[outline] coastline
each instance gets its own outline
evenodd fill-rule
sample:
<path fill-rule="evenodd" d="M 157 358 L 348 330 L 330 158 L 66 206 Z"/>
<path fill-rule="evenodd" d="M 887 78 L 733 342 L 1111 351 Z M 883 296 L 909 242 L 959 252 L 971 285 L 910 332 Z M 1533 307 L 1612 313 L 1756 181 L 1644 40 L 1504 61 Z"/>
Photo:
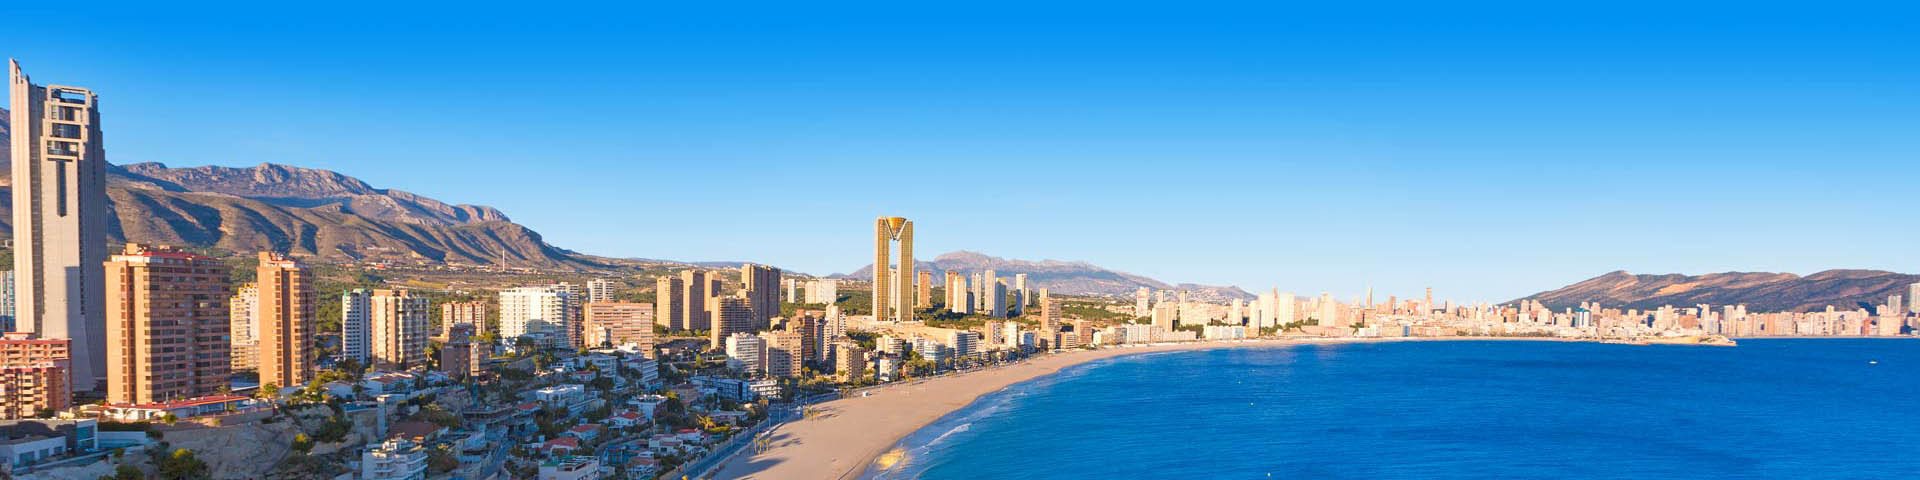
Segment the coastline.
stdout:
<path fill-rule="evenodd" d="M 889 454 L 903 439 L 983 397 L 1012 385 L 1057 373 L 1065 368 L 1097 360 L 1140 354 L 1232 348 L 1267 348 L 1309 345 L 1426 341 L 1535 341 L 1586 342 L 1590 340 L 1547 337 L 1454 337 L 1320 338 L 1316 337 L 1175 343 L 1082 350 L 1055 353 L 1000 367 L 910 382 L 884 385 L 868 389 L 872 396 L 843 398 L 815 405 L 818 413 L 809 418 L 789 422 L 771 430 L 767 448 L 757 453 L 742 453 L 726 461 L 712 478 L 729 479 L 786 479 L 797 478 L 850 480 L 864 478 L 870 467 Z"/>

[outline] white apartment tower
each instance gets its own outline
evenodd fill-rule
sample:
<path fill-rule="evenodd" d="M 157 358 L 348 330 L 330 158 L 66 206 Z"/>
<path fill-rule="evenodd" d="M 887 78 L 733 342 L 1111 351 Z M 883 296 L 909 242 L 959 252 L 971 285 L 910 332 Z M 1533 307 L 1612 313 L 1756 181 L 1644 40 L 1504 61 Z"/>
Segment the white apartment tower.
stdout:
<path fill-rule="evenodd" d="M 521 287 L 502 290 L 499 295 L 501 337 L 505 339 L 513 339 L 529 334 L 546 333 L 561 339 L 571 339 L 572 325 L 576 322 L 569 318 L 574 309 L 570 308 L 575 301 L 572 295 L 559 288 L 550 287 Z"/>
<path fill-rule="evenodd" d="M 342 359 L 351 359 L 365 366 L 370 352 L 370 324 L 372 291 L 368 289 L 354 289 L 343 292 L 341 302 Z"/>
<path fill-rule="evenodd" d="M 13 236 L 17 331 L 34 333 L 40 339 L 70 339 L 70 390 L 93 391 L 106 373 L 104 263 L 107 259 L 105 172 L 106 161 L 96 94 L 86 88 L 33 84 L 16 61 L 10 61 L 10 103 Z"/>

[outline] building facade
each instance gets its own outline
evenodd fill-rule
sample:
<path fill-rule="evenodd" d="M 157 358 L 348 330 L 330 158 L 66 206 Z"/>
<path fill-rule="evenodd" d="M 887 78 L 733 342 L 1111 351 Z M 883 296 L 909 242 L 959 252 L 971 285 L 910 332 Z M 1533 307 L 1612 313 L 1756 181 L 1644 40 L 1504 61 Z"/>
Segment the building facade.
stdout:
<path fill-rule="evenodd" d="M 912 250 L 913 238 L 913 223 L 902 217 L 880 217 L 875 224 L 875 259 L 872 265 L 872 311 L 876 321 L 907 321 L 913 318 L 911 299 L 902 297 L 915 291 L 914 259 Z M 899 266 L 895 268 L 892 261 L 899 258 Z"/>
<path fill-rule="evenodd" d="M 106 165 L 97 94 L 80 87 L 34 85 L 17 62 L 10 62 L 10 99 L 13 254 L 15 278 L 15 330 L 36 334 L 41 339 L 72 339 L 72 390 L 93 391 L 106 371 L 104 263 L 107 259 Z"/>
<path fill-rule="evenodd" d="M 109 298 L 107 304 L 107 396 L 109 403 L 152 403 L 216 395 L 227 385 L 231 369 L 227 280 L 228 268 L 219 260 L 166 247 L 128 244 L 122 254 L 113 255 L 105 265 Z"/>
<path fill-rule="evenodd" d="M 380 369 L 400 371 L 427 364 L 430 302 L 427 298 L 414 295 L 406 290 L 383 290 L 373 290 L 369 300 L 369 357 L 373 366 Z"/>
<path fill-rule="evenodd" d="M 653 328 L 655 316 L 654 305 L 640 303 L 599 302 L 587 304 L 585 308 L 585 342 L 588 347 L 593 348 L 633 343 L 640 345 L 648 358 L 653 358 L 654 333 Z"/>
<path fill-rule="evenodd" d="M 312 275 L 306 266 L 285 255 L 261 251 L 256 273 L 257 303 L 260 333 L 257 343 L 259 376 L 261 385 L 271 384 L 282 387 L 302 386 L 314 377 L 313 336 L 317 304 Z"/>
<path fill-rule="evenodd" d="M 0 341 L 0 419 L 16 419 L 36 417 L 43 410 L 63 410 L 71 406 L 71 395 L 67 384 L 70 364 L 70 339 L 34 339 L 28 332 L 7 333 Z"/>

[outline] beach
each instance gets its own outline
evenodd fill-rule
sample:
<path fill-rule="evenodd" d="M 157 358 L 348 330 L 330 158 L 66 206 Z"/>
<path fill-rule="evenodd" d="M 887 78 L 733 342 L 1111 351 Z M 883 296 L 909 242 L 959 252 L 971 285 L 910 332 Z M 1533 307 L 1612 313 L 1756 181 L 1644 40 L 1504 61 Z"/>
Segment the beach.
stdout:
<path fill-rule="evenodd" d="M 726 462 L 713 478 L 725 479 L 857 479 L 906 436 L 985 395 L 1020 382 L 1048 375 L 1070 366 L 1118 356 L 1159 352 L 1229 348 L 1279 347 L 1292 345 L 1421 340 L 1440 340 L 1435 338 L 1315 338 L 1198 342 L 1068 351 L 1039 356 L 1014 364 L 948 376 L 881 386 L 867 390 L 872 396 L 857 396 L 821 403 L 812 417 L 789 422 L 772 430 L 767 448 L 757 453 L 742 453 Z M 1493 338 L 1470 338 L 1480 340 L 1497 340 Z"/>

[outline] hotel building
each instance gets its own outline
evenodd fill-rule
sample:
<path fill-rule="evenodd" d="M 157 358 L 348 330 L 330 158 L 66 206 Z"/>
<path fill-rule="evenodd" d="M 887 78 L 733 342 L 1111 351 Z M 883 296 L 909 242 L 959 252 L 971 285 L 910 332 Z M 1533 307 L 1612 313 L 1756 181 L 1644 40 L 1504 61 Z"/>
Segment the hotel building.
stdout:
<path fill-rule="evenodd" d="M 15 330 L 34 333 L 41 339 L 71 339 L 71 389 L 78 391 L 95 390 L 106 371 L 104 263 L 107 259 L 106 166 L 97 96 L 87 88 L 33 84 L 17 62 L 10 61 L 10 99 L 13 254 L 15 278 Z"/>

